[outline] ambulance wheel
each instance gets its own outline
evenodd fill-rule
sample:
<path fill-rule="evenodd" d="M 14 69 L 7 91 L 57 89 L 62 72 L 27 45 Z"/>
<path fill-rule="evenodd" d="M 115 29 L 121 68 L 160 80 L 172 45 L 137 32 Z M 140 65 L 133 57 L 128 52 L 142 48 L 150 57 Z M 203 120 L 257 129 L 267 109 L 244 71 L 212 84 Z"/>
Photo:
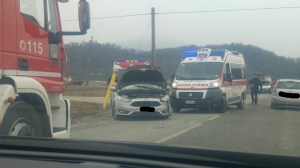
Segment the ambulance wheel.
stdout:
<path fill-rule="evenodd" d="M 225 113 L 228 107 L 228 103 L 226 97 L 224 96 L 223 95 L 221 99 L 221 103 L 219 107 L 220 108 L 218 108 L 215 110 L 219 113 Z"/>
<path fill-rule="evenodd" d="M 242 96 L 239 103 L 237 103 L 237 108 L 239 109 L 243 109 L 244 107 L 244 95 L 242 95 Z"/>
<path fill-rule="evenodd" d="M 19 101 L 21 102 L 16 102 L 11 104 L 6 112 L 4 119 L 1 125 L 0 135 L 17 136 L 41 137 L 43 136 L 41 120 L 37 112 L 33 106 L 27 103 L 23 102 Z"/>

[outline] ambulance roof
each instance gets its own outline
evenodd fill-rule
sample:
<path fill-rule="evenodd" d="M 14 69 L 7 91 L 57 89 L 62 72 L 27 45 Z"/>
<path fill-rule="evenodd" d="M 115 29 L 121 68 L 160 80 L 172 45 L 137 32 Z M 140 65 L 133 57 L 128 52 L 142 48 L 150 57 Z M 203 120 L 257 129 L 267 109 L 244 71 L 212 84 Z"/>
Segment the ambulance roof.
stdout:
<path fill-rule="evenodd" d="M 227 53 L 230 53 L 238 56 L 242 56 L 243 55 L 235 51 L 229 51 L 225 49 L 212 50 L 208 48 L 204 48 L 204 49 L 189 51 L 185 52 L 182 62 L 186 60 L 186 58 L 190 58 L 189 60 L 197 61 L 199 57 L 204 56 L 201 58 L 215 57 L 213 60 L 209 60 L 211 61 L 215 60 L 216 61 L 223 61 Z"/>

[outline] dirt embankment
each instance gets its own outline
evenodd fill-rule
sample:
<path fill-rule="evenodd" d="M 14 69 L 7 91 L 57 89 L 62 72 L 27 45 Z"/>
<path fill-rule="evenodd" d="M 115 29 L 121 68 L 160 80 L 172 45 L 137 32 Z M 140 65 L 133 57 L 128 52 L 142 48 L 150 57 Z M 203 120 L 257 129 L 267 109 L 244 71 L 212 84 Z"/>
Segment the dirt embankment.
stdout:
<path fill-rule="evenodd" d="M 66 92 L 62 95 L 65 96 L 71 96 L 88 97 L 105 97 L 106 91 L 107 93 L 108 86 L 83 86 L 69 85 Z"/>
<path fill-rule="evenodd" d="M 93 103 L 75 101 L 71 101 L 71 109 L 70 107 L 71 112 L 72 124 L 78 124 L 84 120 L 88 120 L 96 116 L 101 115 L 104 113 L 109 112 L 107 109 L 102 108 L 103 104 Z M 69 85 L 67 91 L 62 95 L 65 96 L 69 96 L 88 97 L 105 97 L 107 90 L 108 86 L 79 86 Z"/>

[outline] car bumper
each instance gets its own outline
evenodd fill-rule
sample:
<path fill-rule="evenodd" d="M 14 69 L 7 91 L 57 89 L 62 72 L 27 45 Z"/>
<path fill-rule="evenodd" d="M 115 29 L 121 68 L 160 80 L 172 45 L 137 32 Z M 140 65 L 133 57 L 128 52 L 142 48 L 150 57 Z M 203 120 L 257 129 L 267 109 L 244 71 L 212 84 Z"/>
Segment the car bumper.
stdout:
<path fill-rule="evenodd" d="M 300 108 L 300 101 L 299 97 L 298 99 L 285 98 L 283 97 L 273 96 L 271 102 L 273 104 L 277 106 L 299 106 Z"/>
<path fill-rule="evenodd" d="M 207 91 L 206 96 L 205 98 L 194 99 L 184 98 L 176 98 L 176 90 L 172 90 L 170 97 L 170 103 L 172 107 L 185 108 L 190 108 L 209 107 L 219 107 L 221 102 L 222 94 L 222 90 L 220 89 L 213 89 Z M 194 100 L 195 102 L 195 104 L 187 104 L 186 101 L 188 100 Z"/>
<path fill-rule="evenodd" d="M 117 104 L 116 107 L 116 113 L 121 116 L 166 116 L 170 115 L 169 110 L 169 102 L 161 102 L 158 100 L 149 99 L 149 101 L 155 101 L 160 103 L 160 105 L 158 106 L 152 106 L 148 104 L 147 104 L 144 106 L 141 102 L 140 104 L 142 105 L 137 107 L 131 105 L 135 102 L 139 102 L 140 101 L 133 101 L 129 103 L 125 103 L 119 102 L 118 106 Z M 156 110 L 153 112 L 145 112 L 140 111 L 140 108 L 143 107 L 152 107 Z"/>

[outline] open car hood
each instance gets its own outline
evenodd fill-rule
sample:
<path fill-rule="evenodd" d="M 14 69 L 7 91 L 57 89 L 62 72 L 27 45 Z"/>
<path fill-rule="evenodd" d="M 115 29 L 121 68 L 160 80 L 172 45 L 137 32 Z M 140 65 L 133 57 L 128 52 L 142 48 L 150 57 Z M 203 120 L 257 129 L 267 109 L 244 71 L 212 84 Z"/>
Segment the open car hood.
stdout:
<path fill-rule="evenodd" d="M 152 66 L 148 65 L 145 65 L 141 66 L 136 66 L 128 68 L 124 73 L 119 79 L 117 83 L 116 88 L 120 90 L 121 89 L 124 87 L 135 84 L 151 84 L 156 85 L 165 89 L 167 88 L 167 83 L 166 79 L 163 74 L 161 70 L 157 67 Z"/>

